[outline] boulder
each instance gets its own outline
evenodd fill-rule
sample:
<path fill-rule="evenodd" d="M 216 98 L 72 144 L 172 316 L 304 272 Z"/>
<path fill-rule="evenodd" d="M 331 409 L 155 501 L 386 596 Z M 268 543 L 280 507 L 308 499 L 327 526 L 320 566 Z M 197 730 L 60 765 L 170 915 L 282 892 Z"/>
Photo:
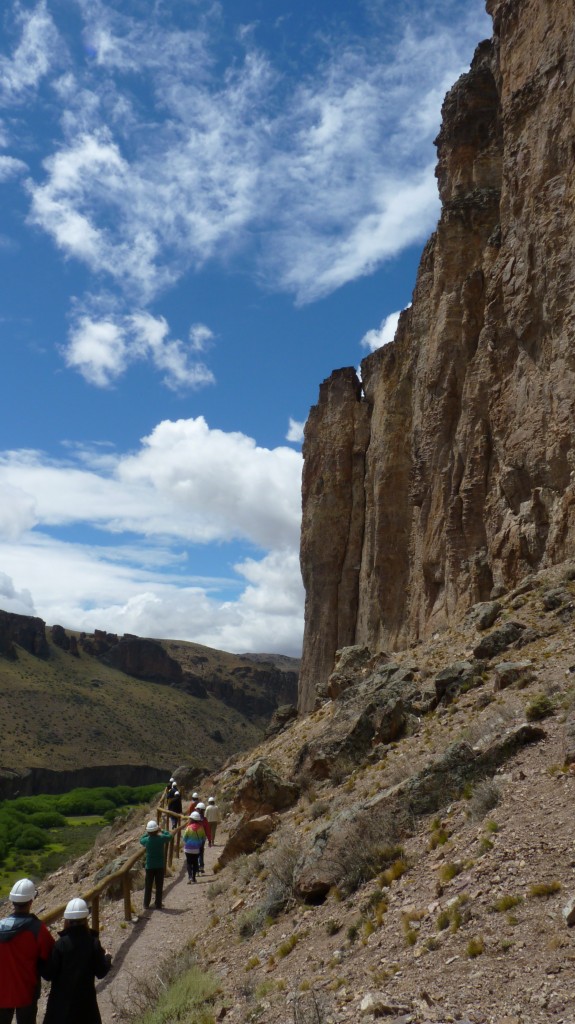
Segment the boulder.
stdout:
<path fill-rule="evenodd" d="M 435 678 L 435 689 L 437 701 L 450 700 L 463 688 L 468 688 L 476 676 L 480 677 L 485 667 L 482 663 L 473 662 L 465 660 L 453 663 L 438 673 Z M 479 682 L 483 681 L 479 678 Z"/>
<path fill-rule="evenodd" d="M 563 909 L 562 914 L 567 926 L 572 927 L 575 923 L 575 897 L 572 897 Z"/>
<path fill-rule="evenodd" d="M 497 655 L 520 639 L 521 635 L 525 628 L 524 624 L 514 621 L 510 621 L 485 636 L 475 648 L 473 652 L 475 658 L 482 659 L 482 658 L 489 659 Z"/>
<path fill-rule="evenodd" d="M 535 678 L 531 661 L 526 660 L 518 662 L 501 662 L 495 666 L 494 691 L 497 692 L 515 684 L 520 687 L 526 686 Z"/>
<path fill-rule="evenodd" d="M 548 611 L 555 610 L 570 602 L 571 596 L 569 592 L 562 588 L 553 588 L 545 592 L 542 601 L 544 610 Z"/>
<path fill-rule="evenodd" d="M 217 868 L 220 869 L 242 854 L 252 853 L 262 845 L 275 828 L 277 824 L 277 818 L 271 815 L 265 815 L 257 818 L 252 818 L 242 823 L 228 839 L 220 856 L 217 863 Z"/>
<path fill-rule="evenodd" d="M 265 738 L 268 739 L 284 730 L 289 724 L 297 718 L 297 708 L 294 704 L 281 705 L 276 709 L 265 732 Z"/>
<path fill-rule="evenodd" d="M 299 797 L 299 787 L 294 783 L 284 780 L 274 768 L 265 759 L 257 759 L 247 770 L 233 800 L 233 810 L 242 811 L 247 818 L 284 810 L 296 803 Z"/>
<path fill-rule="evenodd" d="M 478 631 L 483 631 L 492 627 L 498 617 L 502 609 L 502 604 L 498 601 L 494 600 L 487 602 L 482 602 L 474 606 L 468 614 L 468 618 L 473 621 Z"/>

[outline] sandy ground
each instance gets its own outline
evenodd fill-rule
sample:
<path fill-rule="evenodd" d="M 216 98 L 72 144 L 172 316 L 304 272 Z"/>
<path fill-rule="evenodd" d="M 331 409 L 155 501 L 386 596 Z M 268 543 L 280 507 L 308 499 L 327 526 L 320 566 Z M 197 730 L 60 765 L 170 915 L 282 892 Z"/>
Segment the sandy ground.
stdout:
<path fill-rule="evenodd" d="M 199 876 L 196 884 L 188 884 L 184 854 L 173 864 L 173 877 L 166 879 L 162 911 L 152 908 L 146 912 L 142 906 L 142 891 L 134 893 L 133 899 L 136 911 L 134 922 L 105 931 L 101 936 L 102 942 L 113 957 L 113 966 L 108 976 L 97 984 L 98 1001 L 103 1024 L 130 1016 L 142 1006 L 142 997 L 150 984 L 155 982 L 159 967 L 198 933 L 198 916 L 204 928 L 209 905 L 205 891 L 213 880 L 212 866 L 221 850 L 221 846 L 205 849 L 205 874 Z"/>

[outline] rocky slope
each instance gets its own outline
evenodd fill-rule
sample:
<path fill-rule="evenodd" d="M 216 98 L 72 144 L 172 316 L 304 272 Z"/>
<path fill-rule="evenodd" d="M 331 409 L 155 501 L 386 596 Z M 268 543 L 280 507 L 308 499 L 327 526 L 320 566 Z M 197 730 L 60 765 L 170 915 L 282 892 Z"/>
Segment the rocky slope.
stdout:
<path fill-rule="evenodd" d="M 438 227 L 423 252 L 411 308 L 402 313 L 395 340 L 362 361 L 360 383 L 353 369 L 338 370 L 321 386 L 319 402 L 311 411 L 305 431 L 301 560 L 306 592 L 306 621 L 299 708 L 312 709 L 317 686 L 326 683 L 337 649 L 356 642 L 376 649 L 397 649 L 458 620 L 470 605 L 515 584 L 527 573 L 571 556 L 575 548 L 575 393 L 574 336 L 575 140 L 572 110 L 575 69 L 571 0 L 488 0 L 494 31 L 493 39 L 478 46 L 471 68 L 454 86 L 445 100 L 438 149 L 437 177 L 443 207 Z"/>
<path fill-rule="evenodd" d="M 338 1024 L 383 1018 L 394 1024 L 572 1024 L 573 935 L 563 914 L 575 892 L 572 811 L 575 777 L 570 767 L 575 761 L 575 564 L 536 573 L 499 601 L 474 606 L 460 624 L 389 659 L 360 648 L 343 651 L 316 711 L 291 723 L 273 739 L 232 762 L 202 784 L 202 794 L 215 792 L 226 811 L 227 846 L 218 850 L 221 869 L 198 886 L 210 899 L 195 916 L 194 949 L 201 968 L 215 972 L 220 984 L 214 1016 L 231 1024 L 273 1024 L 286 1020 L 307 1024 Z M 115 826 L 103 834 L 92 855 L 62 871 L 41 888 L 46 909 L 91 886 L 96 872 L 132 853 L 145 815 L 136 824 Z M 117 971 L 123 970 L 123 951 L 142 944 L 142 971 L 150 970 L 145 927 L 123 924 L 120 892 L 102 907 L 103 939 L 116 952 Z M 170 947 L 152 947 L 156 971 L 187 932 L 189 916 L 179 907 L 170 911 Z M 134 893 L 134 908 L 141 906 L 141 891 Z M 185 905 L 197 905 L 194 891 Z"/>

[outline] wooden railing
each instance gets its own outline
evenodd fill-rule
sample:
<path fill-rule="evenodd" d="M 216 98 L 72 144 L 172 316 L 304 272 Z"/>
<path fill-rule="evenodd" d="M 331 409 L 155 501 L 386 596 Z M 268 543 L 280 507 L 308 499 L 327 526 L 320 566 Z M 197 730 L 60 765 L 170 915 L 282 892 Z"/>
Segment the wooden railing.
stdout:
<path fill-rule="evenodd" d="M 121 879 L 124 905 L 124 919 L 129 922 L 132 918 L 131 893 L 131 880 L 130 871 L 135 865 L 146 853 L 145 847 L 141 846 L 118 870 L 107 876 L 98 884 L 86 892 L 79 895 L 85 900 L 91 911 L 91 926 L 94 930 L 99 931 L 100 916 L 100 896 L 114 883 Z M 171 843 L 166 844 L 164 855 L 166 869 L 171 868 L 175 852 L 176 857 L 180 858 L 181 848 L 181 832 L 187 823 L 188 819 L 187 815 L 178 814 L 160 805 L 156 809 L 158 823 L 161 829 L 163 820 L 167 829 L 171 818 L 179 819 L 180 823 L 172 833 Z M 48 925 L 62 918 L 67 904 L 64 903 L 43 914 L 39 915 L 41 920 Z"/>

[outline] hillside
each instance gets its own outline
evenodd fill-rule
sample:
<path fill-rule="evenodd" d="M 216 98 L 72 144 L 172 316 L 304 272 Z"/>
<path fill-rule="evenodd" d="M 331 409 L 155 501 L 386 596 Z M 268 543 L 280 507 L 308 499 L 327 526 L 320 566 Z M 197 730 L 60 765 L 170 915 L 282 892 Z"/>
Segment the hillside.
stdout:
<path fill-rule="evenodd" d="M 226 826 L 233 838 L 219 858 L 228 864 L 193 891 L 178 882 L 173 891 L 167 959 L 179 949 L 178 930 L 186 933 L 186 907 L 203 907 L 193 931 L 198 964 L 217 973 L 220 991 L 214 1010 L 232 1024 L 274 1024 L 285 1019 L 323 1024 L 383 1018 L 395 1024 L 556 1024 L 572 1022 L 573 939 L 562 912 L 574 895 L 572 816 L 575 776 L 567 768 L 575 758 L 575 640 L 575 565 L 568 564 L 532 576 L 497 602 L 474 606 L 462 624 L 391 658 L 358 648 L 344 652 L 316 711 L 216 774 L 204 786 L 229 807 Z M 48 883 L 47 907 L 56 904 L 73 886 L 73 872 L 87 890 L 97 868 L 132 849 L 142 824 L 109 834 L 82 865 Z M 153 915 L 143 931 L 124 929 L 121 900 L 104 905 L 104 937 L 119 959 L 117 990 L 122 991 L 122 950 L 135 944 L 141 969 L 145 971 L 156 925 Z M 263 758 L 267 783 L 257 785 L 254 767 Z M 132 899 L 138 916 L 142 893 Z"/>
<path fill-rule="evenodd" d="M 1 613 L 3 645 L 0 661 L 0 694 L 4 722 L 0 760 L 3 773 L 26 769 L 77 770 L 100 766 L 110 767 L 109 780 L 113 781 L 113 766 L 148 765 L 165 772 L 182 763 L 196 766 L 202 771 L 214 768 L 232 754 L 250 747 L 261 738 L 276 706 L 296 700 L 297 662 L 292 658 L 278 670 L 272 656 L 238 656 L 179 641 L 152 641 L 134 637 L 120 638 L 101 633 L 90 635 L 69 633 L 58 627 L 46 630 L 41 620 Z"/>

